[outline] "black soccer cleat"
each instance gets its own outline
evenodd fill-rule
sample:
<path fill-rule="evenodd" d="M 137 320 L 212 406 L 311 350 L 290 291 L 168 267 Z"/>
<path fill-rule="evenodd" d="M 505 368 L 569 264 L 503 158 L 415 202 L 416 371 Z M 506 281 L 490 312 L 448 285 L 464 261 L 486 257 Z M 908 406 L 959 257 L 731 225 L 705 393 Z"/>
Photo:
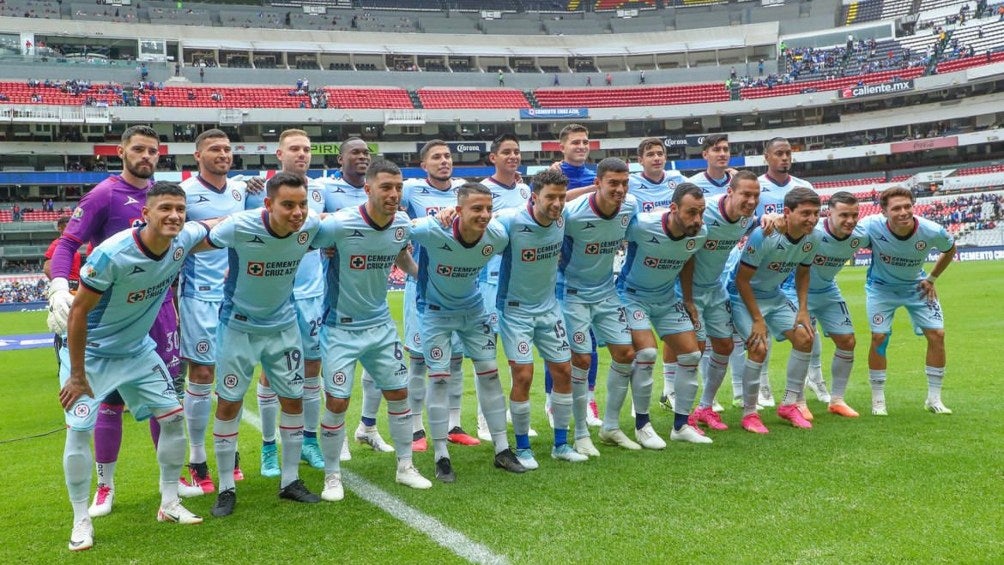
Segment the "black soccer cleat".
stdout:
<path fill-rule="evenodd" d="M 317 503 L 321 501 L 320 496 L 309 491 L 304 483 L 301 479 L 298 479 L 282 488 L 279 493 L 280 498 L 303 503 Z"/>
<path fill-rule="evenodd" d="M 511 448 L 508 448 L 496 454 L 494 458 L 494 466 L 509 472 L 516 473 L 523 473 L 527 471 L 526 467 L 523 466 L 518 459 L 515 453 Z"/>
<path fill-rule="evenodd" d="M 454 483 L 456 479 L 455 471 L 454 473 L 451 462 L 448 457 L 443 457 L 436 461 L 436 468 L 435 475 L 438 480 L 445 483 Z"/>
<path fill-rule="evenodd" d="M 225 517 L 230 515 L 233 513 L 236 503 L 236 494 L 233 488 L 224 490 L 219 493 L 211 510 L 211 514 L 216 517 Z"/>

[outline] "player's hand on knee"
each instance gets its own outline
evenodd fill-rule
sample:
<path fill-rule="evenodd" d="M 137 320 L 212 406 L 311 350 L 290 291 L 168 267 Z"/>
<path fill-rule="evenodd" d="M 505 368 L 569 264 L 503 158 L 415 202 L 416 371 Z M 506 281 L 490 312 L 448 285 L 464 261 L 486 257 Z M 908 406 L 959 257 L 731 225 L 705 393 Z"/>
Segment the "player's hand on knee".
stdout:
<path fill-rule="evenodd" d="M 68 281 L 64 278 L 59 277 L 52 280 L 47 293 L 48 298 L 49 312 L 47 319 L 47 324 L 50 330 L 61 335 L 66 332 L 68 316 L 74 298 L 69 289 Z"/>

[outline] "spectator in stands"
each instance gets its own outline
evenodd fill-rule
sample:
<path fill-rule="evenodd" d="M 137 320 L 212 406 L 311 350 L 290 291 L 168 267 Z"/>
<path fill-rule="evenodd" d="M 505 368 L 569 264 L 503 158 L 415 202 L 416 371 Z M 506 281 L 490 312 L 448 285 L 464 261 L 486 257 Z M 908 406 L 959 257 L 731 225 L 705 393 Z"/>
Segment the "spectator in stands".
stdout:
<path fill-rule="evenodd" d="M 12 211 L 12 220 L 15 222 L 19 222 L 23 220 L 21 207 L 17 204 L 14 204 Z"/>
<path fill-rule="evenodd" d="M 612 86 L 613 80 L 612 73 L 608 72 L 606 75 L 605 80 L 607 86 Z"/>
<path fill-rule="evenodd" d="M 199 72 L 200 82 L 204 83 L 205 73 L 205 69 L 204 67 L 200 67 Z"/>
<path fill-rule="evenodd" d="M 552 86 L 556 86 L 554 87 L 560 86 L 560 84 L 559 77 L 557 73 L 554 73 Z"/>
<path fill-rule="evenodd" d="M 505 85 L 504 80 L 504 76 L 503 71 L 499 68 L 498 75 L 498 83 L 499 87 L 504 87 Z"/>
<path fill-rule="evenodd" d="M 639 83 L 643 86 L 646 82 L 645 70 L 641 70 L 640 72 L 639 79 Z"/>

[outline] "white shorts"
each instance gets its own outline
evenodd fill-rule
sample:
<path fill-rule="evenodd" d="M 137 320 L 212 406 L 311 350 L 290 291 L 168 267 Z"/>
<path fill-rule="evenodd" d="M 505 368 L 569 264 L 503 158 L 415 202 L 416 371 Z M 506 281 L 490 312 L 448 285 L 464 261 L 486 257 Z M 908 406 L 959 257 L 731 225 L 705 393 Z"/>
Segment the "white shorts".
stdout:
<path fill-rule="evenodd" d="M 360 363 L 372 377 L 377 388 L 384 391 L 407 388 L 408 370 L 403 361 L 404 351 L 394 323 L 390 322 L 360 329 L 334 327 L 326 324 L 321 327 L 321 340 L 323 356 L 323 383 L 326 394 L 336 398 L 350 398 L 354 383 L 356 364 Z"/>
<path fill-rule="evenodd" d="M 597 342 L 601 344 L 628 345 L 632 343 L 631 332 L 627 323 L 628 316 L 624 305 L 617 296 L 613 295 L 594 303 L 589 303 L 566 300 L 562 303 L 567 329 L 570 335 L 570 347 L 573 352 L 583 354 L 594 351 L 589 335 L 591 329 L 594 334 Z"/>
<path fill-rule="evenodd" d="M 206 301 L 193 297 L 181 297 L 180 302 L 181 358 L 203 365 L 214 365 L 216 361 L 216 351 L 215 346 L 221 301 Z"/>
<path fill-rule="evenodd" d="M 276 333 L 264 334 L 253 334 L 234 329 L 221 323 L 218 328 L 217 350 L 218 354 L 216 373 L 216 392 L 220 398 L 233 402 L 242 401 L 253 380 L 254 367 L 260 362 L 269 380 L 269 385 L 281 398 L 302 398 L 304 371 L 299 328 L 295 323 Z"/>

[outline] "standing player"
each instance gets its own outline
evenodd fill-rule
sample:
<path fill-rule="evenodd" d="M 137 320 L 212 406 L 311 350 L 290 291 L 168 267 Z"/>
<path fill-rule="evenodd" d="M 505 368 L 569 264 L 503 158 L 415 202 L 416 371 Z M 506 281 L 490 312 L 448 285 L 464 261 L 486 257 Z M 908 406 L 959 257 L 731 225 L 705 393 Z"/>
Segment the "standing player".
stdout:
<path fill-rule="evenodd" d="M 159 141 L 156 131 L 149 126 L 130 126 L 123 132 L 117 152 L 124 166 L 120 175 L 112 176 L 98 184 L 82 198 L 53 253 L 49 294 L 49 328 L 60 335 L 66 331 L 66 322 L 73 296 L 69 291 L 68 278 L 74 255 L 83 244 L 96 246 L 115 233 L 142 223 L 142 209 L 159 157 Z M 110 390 L 99 406 L 95 428 L 95 458 L 98 480 L 98 488 L 89 511 L 93 518 L 111 513 L 114 498 L 114 475 L 122 438 L 122 419 L 125 403 L 117 392 Z M 172 294 L 167 292 L 157 318 L 150 329 L 150 334 L 157 346 L 157 351 L 174 381 L 181 372 L 178 345 L 178 320 Z M 150 425 L 155 444 L 158 436 L 157 420 L 152 418 Z"/>
<path fill-rule="evenodd" d="M 935 287 L 936 280 L 949 266 L 955 255 L 955 242 L 944 228 L 913 213 L 914 194 L 904 187 L 892 187 L 882 192 L 880 199 L 882 214 L 869 217 L 862 221 L 862 228 L 869 238 L 872 251 L 872 261 L 866 277 L 866 305 L 871 327 L 871 343 L 869 353 L 869 374 L 872 391 L 872 414 L 879 416 L 888 415 L 884 392 L 887 364 L 886 353 L 894 313 L 900 307 L 906 307 L 917 334 L 923 334 L 927 341 L 925 373 L 928 381 L 928 393 L 924 408 L 936 414 L 951 414 L 952 410 L 942 402 L 941 391 L 946 361 L 944 338 L 944 318 Z M 923 272 L 923 263 L 934 248 L 942 252 L 929 276 Z"/>
<path fill-rule="evenodd" d="M 613 258 L 624 240 L 628 224 L 638 211 L 638 203 L 634 196 L 628 194 L 629 172 L 627 164 L 619 158 L 605 158 L 598 164 L 595 181 L 595 192 L 578 197 L 567 205 L 564 210 L 565 230 L 559 265 L 557 293 L 570 337 L 575 451 L 588 456 L 600 456 L 593 444 L 587 427 L 588 375 L 590 370 L 592 334 L 608 347 L 611 359 L 607 380 L 609 398 L 615 394 L 614 389 L 626 391 L 628 382 L 645 383 L 651 390 L 651 371 L 654 358 L 642 358 L 634 368 L 635 353 L 624 307 L 616 292 L 613 274 Z M 600 437 L 604 442 L 632 449 L 640 449 L 639 445 L 625 436 L 619 429 L 619 405 L 615 411 L 607 410 Z M 636 437 L 648 447 L 658 450 L 666 446 L 648 423 L 648 403 L 636 405 L 637 419 Z"/>
<path fill-rule="evenodd" d="M 366 176 L 367 203 L 344 208 L 323 221 L 330 232 L 317 240 L 319 246 L 334 246 L 336 252 L 327 265 L 326 315 L 321 331 L 324 362 L 325 409 L 321 421 L 321 445 L 325 460 L 324 500 L 337 501 L 344 497 L 340 468 L 340 452 L 345 442 L 345 415 L 352 392 L 357 362 L 362 364 L 386 399 L 390 431 L 397 457 L 396 482 L 418 489 L 431 488 L 431 482 L 424 478 L 413 465 L 409 426 L 411 419 L 408 402 L 408 378 L 399 337 L 387 304 L 387 276 L 396 260 L 408 259 L 406 250 L 411 226 L 405 213 L 398 212 L 403 183 L 399 167 L 388 161 L 378 161 L 369 165 Z M 415 273 L 413 262 L 405 271 Z"/>
<path fill-rule="evenodd" d="M 858 227 L 859 209 L 858 200 L 849 192 L 841 191 L 832 195 L 827 203 L 829 216 L 820 220 L 816 228 L 817 246 L 812 261 L 808 294 L 808 310 L 813 319 L 819 321 L 823 331 L 834 342 L 835 350 L 831 366 L 833 392 L 828 408 L 829 412 L 846 417 L 857 417 L 858 413 L 845 403 L 844 396 L 853 365 L 856 342 L 848 308 L 834 279 L 837 274 L 860 249 L 869 246 L 868 236 Z M 811 420 L 811 413 L 801 398 L 799 404 L 804 416 Z M 785 286 L 790 298 L 795 299 L 789 279 Z"/>
<path fill-rule="evenodd" d="M 726 134 L 709 134 L 704 136 L 702 143 L 702 157 L 707 163 L 707 169 L 686 179 L 701 188 L 706 197 L 721 195 L 725 193 L 730 185 L 732 174 L 729 170 L 729 164 L 731 157 L 729 141 Z"/>
<path fill-rule="evenodd" d="M 417 280 L 419 320 L 425 357 L 429 369 L 428 406 L 430 432 L 432 436 L 437 479 L 448 483 L 456 480 L 447 448 L 448 417 L 447 392 L 453 335 L 459 335 L 466 356 L 473 361 L 479 402 L 488 425 L 495 451 L 494 466 L 518 473 L 526 471 L 507 444 L 506 405 L 496 363 L 496 336 L 489 317 L 486 313 L 477 286 L 477 278 L 491 257 L 501 252 L 508 244 L 508 235 L 502 225 L 492 219 L 492 192 L 482 184 L 466 183 L 457 189 L 457 215 L 448 227 L 443 227 L 437 217 L 427 217 L 413 222 L 412 240 L 420 245 Z"/>
<path fill-rule="evenodd" d="M 697 370 L 701 355 L 692 318 L 674 289 L 680 272 L 693 261 L 693 255 L 703 246 L 707 233 L 702 224 L 705 203 L 701 189 L 686 181 L 675 188 L 669 211 L 638 214 L 628 228 L 628 254 L 618 282 L 618 289 L 625 306 L 639 365 L 645 360 L 650 364 L 646 378 L 631 379 L 636 413 L 636 436 L 643 445 L 645 425 L 649 434 L 659 440 L 660 446 L 645 446 L 662 449 L 666 444 L 652 431 L 647 412 L 642 414 L 639 407 L 648 407 L 651 399 L 651 365 L 656 357 L 657 345 L 652 330 L 653 325 L 665 347 L 675 352 L 678 366 L 674 422 L 670 436 L 671 440 L 695 443 L 711 443 L 711 439 L 687 422 L 697 391 Z M 617 387 L 610 386 L 604 431 L 617 424 L 616 416 L 626 396 L 627 382 Z"/>
<path fill-rule="evenodd" d="M 303 387 L 303 438 L 301 456 L 311 467 L 321 469 L 325 466 L 316 436 L 320 415 L 320 347 L 319 334 L 322 322 L 324 285 L 321 267 L 320 250 L 307 251 L 301 260 L 296 274 L 292 299 L 301 338 L 304 364 Z M 281 132 L 276 156 L 280 163 L 280 171 L 298 176 L 307 190 L 309 210 L 316 213 L 324 212 L 325 189 L 322 183 L 307 176 L 311 161 L 311 142 L 306 132 L 298 129 L 288 129 Z M 263 368 L 257 392 L 263 437 L 261 475 L 268 477 L 281 476 L 275 439 L 275 425 L 280 403 L 276 391 L 271 388 L 267 371 Z"/>
<path fill-rule="evenodd" d="M 188 381 L 183 402 L 189 438 L 189 474 L 193 485 L 198 486 L 206 494 L 214 492 L 215 488 L 208 469 L 205 439 L 212 407 L 212 386 L 215 375 L 216 351 L 216 333 L 228 265 L 227 252 L 223 250 L 213 250 L 208 252 L 188 255 L 182 272 L 180 290 L 181 357 L 188 362 Z M 244 210 L 247 202 L 246 183 L 226 178 L 232 164 L 232 148 L 226 133 L 218 129 L 207 129 L 196 138 L 194 156 L 199 168 L 198 174 L 182 182 L 181 187 L 185 191 L 188 217 L 194 220 L 204 220 L 223 217 Z"/>
<path fill-rule="evenodd" d="M 243 398 L 252 380 L 255 364 L 261 363 L 282 408 L 280 419 L 280 436 L 283 446 L 279 497 L 299 502 L 318 502 L 321 498 L 309 491 L 298 477 L 298 464 L 303 441 L 304 418 L 302 401 L 304 380 L 302 341 L 292 298 L 295 278 L 302 260 L 316 235 L 323 232 L 318 215 L 309 212 L 307 190 L 302 176 L 280 171 L 268 181 L 264 209 L 247 211 L 232 215 L 213 228 L 207 239 L 215 248 L 228 248 L 229 267 L 217 336 L 217 372 L 222 375 L 216 384 L 218 402 L 214 427 L 214 442 L 220 485 L 212 513 L 218 517 L 231 515 L 236 503 L 233 469 Z"/>
<path fill-rule="evenodd" d="M 554 377 L 554 389 L 552 395 L 554 434 L 553 458 L 573 462 L 586 461 L 588 457 L 577 452 L 566 442 L 572 406 L 572 391 L 569 347 L 563 317 L 555 295 L 557 268 L 564 232 L 563 210 L 565 202 L 567 179 L 557 171 L 549 169 L 534 176 L 530 203 L 521 210 L 508 211 L 498 217 L 509 235 L 509 243 L 504 254 L 499 277 L 499 287 L 496 305 L 500 315 L 500 332 L 512 373 L 513 385 L 510 397 L 510 405 L 519 461 L 527 470 L 539 467 L 529 443 L 530 402 L 529 395 L 534 370 L 532 348 L 534 344 Z"/>
<path fill-rule="evenodd" d="M 365 204 L 368 198 L 365 189 L 366 174 L 371 162 L 371 152 L 366 142 L 359 137 L 350 137 L 339 146 L 340 178 L 323 178 L 326 187 L 325 196 L 325 212 L 335 212 L 344 208 L 355 207 Z M 361 420 L 354 434 L 355 439 L 360 443 L 369 445 L 373 450 L 380 452 L 391 452 L 395 449 L 387 444 L 381 436 L 376 426 L 376 418 L 382 396 L 371 375 L 364 370 L 362 378 L 362 391 L 363 399 Z M 341 461 L 352 459 L 346 443 L 342 448 Z"/>
<path fill-rule="evenodd" d="M 456 207 L 456 188 L 464 183 L 463 179 L 452 179 L 453 165 L 452 155 L 445 141 L 435 139 L 426 143 L 420 151 L 421 166 L 427 173 L 426 179 L 410 179 L 405 183 L 401 206 L 412 220 L 435 215 L 444 208 Z M 417 288 L 415 279 L 409 276 L 405 284 L 404 313 L 405 347 L 409 354 L 409 399 L 413 421 L 413 450 L 425 451 L 428 445 L 422 419 L 427 384 L 426 379 L 426 367 L 421 340 L 417 309 Z M 462 349 L 459 339 L 454 342 L 453 352 L 454 356 L 451 360 L 449 393 L 450 417 L 449 441 L 463 445 L 478 445 L 481 441 L 467 434 L 459 424 L 463 390 Z M 412 255 L 417 258 L 419 250 L 416 244 Z"/>
<path fill-rule="evenodd" d="M 756 411 L 760 384 L 760 372 L 767 354 L 768 331 L 778 342 L 786 339 L 793 344 L 789 360 L 784 398 L 778 408 L 777 415 L 799 428 L 812 428 L 811 423 L 803 417 L 796 402 L 804 387 L 812 345 L 813 331 L 807 305 L 809 269 L 817 244 L 814 229 L 819 217 L 820 199 L 812 190 L 805 187 L 795 187 L 785 195 L 784 210 L 788 234 L 774 233 L 766 236 L 763 227 L 753 231 L 742 252 L 740 260 L 730 275 L 729 288 L 734 323 L 738 333 L 746 338 L 746 361 L 743 374 L 743 428 L 753 433 L 764 434 L 768 432 Z M 787 298 L 781 289 L 781 284 L 794 271 L 797 305 Z"/>
<path fill-rule="evenodd" d="M 649 212 L 659 208 L 668 208 L 672 199 L 673 192 L 679 183 L 687 180 L 678 170 L 665 170 L 666 156 L 665 146 L 661 138 L 644 138 L 638 146 L 637 155 L 638 161 L 644 170 L 638 173 L 631 174 L 629 178 L 629 193 L 637 199 L 640 211 Z"/>
<path fill-rule="evenodd" d="M 178 498 L 178 476 L 184 461 L 184 418 L 167 369 L 148 333 L 158 316 L 164 299 L 182 266 L 182 258 L 201 243 L 207 232 L 206 226 L 198 224 L 185 225 L 185 194 L 175 183 L 157 183 L 146 192 L 141 212 L 145 225 L 112 236 L 94 249 L 81 273 L 82 279 L 68 318 L 67 347 L 60 350 L 60 402 L 65 412 L 67 435 L 63 456 L 65 479 L 74 517 L 69 547 L 72 552 L 93 547 L 93 528 L 87 507 L 91 462 L 91 437 L 99 411 L 98 399 L 118 389 L 137 421 L 152 417 L 160 421 L 160 435 L 157 451 L 160 473 L 161 502 L 157 520 L 193 524 L 203 520 L 183 507 Z"/>

